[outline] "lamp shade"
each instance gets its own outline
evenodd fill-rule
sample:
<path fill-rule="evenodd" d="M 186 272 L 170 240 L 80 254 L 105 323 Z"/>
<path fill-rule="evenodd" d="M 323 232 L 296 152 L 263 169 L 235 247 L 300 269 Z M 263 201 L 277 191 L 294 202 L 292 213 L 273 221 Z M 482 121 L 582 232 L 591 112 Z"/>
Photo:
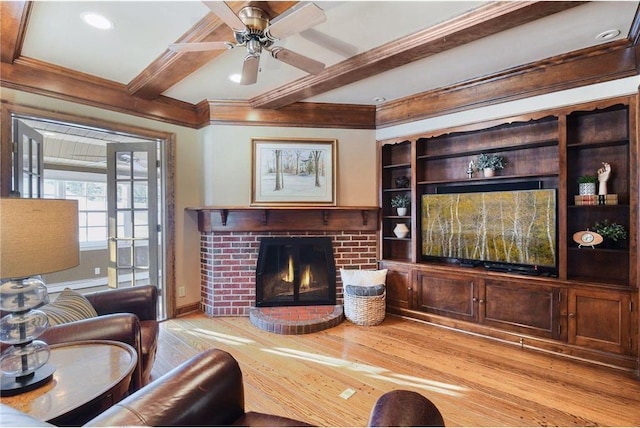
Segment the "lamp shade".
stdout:
<path fill-rule="evenodd" d="M 44 199 L 0 198 L 0 279 L 21 278 L 68 269 L 79 264 L 79 243 L 78 202 L 73 200 Z"/>

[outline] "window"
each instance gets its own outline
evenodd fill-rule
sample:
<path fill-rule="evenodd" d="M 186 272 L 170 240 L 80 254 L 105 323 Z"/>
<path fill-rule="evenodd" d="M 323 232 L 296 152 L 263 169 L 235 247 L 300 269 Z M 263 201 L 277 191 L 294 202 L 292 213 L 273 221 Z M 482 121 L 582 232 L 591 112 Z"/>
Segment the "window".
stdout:
<path fill-rule="evenodd" d="M 79 240 L 82 247 L 92 244 L 96 244 L 101 243 L 106 245 L 107 239 L 107 182 L 81 180 L 55 179 L 44 179 L 44 198 L 53 198 L 73 200 L 78 200 L 79 220 Z"/>

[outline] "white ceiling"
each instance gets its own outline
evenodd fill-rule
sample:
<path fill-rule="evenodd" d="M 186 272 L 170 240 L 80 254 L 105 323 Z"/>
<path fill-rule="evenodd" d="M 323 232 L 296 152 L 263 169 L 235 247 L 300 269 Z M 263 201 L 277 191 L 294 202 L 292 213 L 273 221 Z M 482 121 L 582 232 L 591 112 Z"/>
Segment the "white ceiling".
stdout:
<path fill-rule="evenodd" d="M 38 1 L 34 5 L 27 28 L 21 55 L 117 82 L 126 85 L 210 11 L 200 1 Z M 305 100 L 324 103 L 375 104 L 374 97 L 383 97 L 389 101 L 477 77 L 563 53 L 615 40 L 598 40 L 595 35 L 608 30 L 620 30 L 619 38 L 627 38 L 639 1 L 597 1 L 585 4 L 501 33 L 471 42 L 462 46 Z M 328 20 L 308 31 L 287 38 L 277 44 L 324 62 L 328 67 L 348 58 L 322 39 L 335 38 L 354 53 L 361 53 L 396 39 L 448 20 L 479 7 L 487 2 L 445 1 L 315 1 L 324 11 Z M 236 48 L 222 54 L 166 91 L 163 95 L 193 104 L 206 100 L 248 100 L 305 76 L 304 72 L 263 54 L 257 85 L 246 86 L 230 83 L 228 74 L 240 72 L 245 52 Z M 116 27 L 110 31 L 100 31 L 87 26 L 79 16 L 86 11 L 100 12 L 113 21 Z M 188 54 L 180 59 L 188 61 Z"/>

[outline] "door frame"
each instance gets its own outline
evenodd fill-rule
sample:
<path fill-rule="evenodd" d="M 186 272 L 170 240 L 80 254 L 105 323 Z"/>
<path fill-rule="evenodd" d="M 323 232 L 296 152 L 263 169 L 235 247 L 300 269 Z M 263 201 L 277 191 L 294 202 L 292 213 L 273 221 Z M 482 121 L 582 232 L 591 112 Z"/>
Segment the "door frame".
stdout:
<path fill-rule="evenodd" d="M 167 318 L 172 318 L 176 316 L 175 290 L 176 286 L 175 273 L 175 167 L 176 137 L 174 133 L 166 132 L 73 114 L 62 113 L 15 103 L 3 100 L 1 104 L 0 139 L 0 197 L 9 197 L 12 177 L 11 173 L 12 151 L 12 119 L 13 115 L 48 121 L 61 122 L 81 126 L 86 126 L 109 132 L 124 133 L 150 139 L 155 139 L 163 141 L 163 148 L 162 169 L 164 173 L 164 193 L 157 197 L 162 200 L 165 208 L 164 212 L 163 231 L 165 266 L 165 281 L 162 293 L 163 305 L 165 305 Z"/>

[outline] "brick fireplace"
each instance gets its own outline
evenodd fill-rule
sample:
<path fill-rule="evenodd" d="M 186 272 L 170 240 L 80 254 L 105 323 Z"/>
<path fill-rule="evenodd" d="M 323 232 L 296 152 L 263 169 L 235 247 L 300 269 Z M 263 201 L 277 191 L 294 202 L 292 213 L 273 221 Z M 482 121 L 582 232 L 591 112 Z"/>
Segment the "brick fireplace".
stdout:
<path fill-rule="evenodd" d="M 336 301 L 341 305 L 343 301 L 343 290 L 339 274 L 340 268 L 376 269 L 377 265 L 377 207 L 353 208 L 259 208 L 205 208 L 193 208 L 198 212 L 198 221 L 201 234 L 200 256 L 201 276 L 201 310 L 209 316 L 249 316 L 250 310 L 256 306 L 256 268 L 261 239 L 287 237 L 329 237 L 332 242 L 337 275 L 336 282 Z"/>

